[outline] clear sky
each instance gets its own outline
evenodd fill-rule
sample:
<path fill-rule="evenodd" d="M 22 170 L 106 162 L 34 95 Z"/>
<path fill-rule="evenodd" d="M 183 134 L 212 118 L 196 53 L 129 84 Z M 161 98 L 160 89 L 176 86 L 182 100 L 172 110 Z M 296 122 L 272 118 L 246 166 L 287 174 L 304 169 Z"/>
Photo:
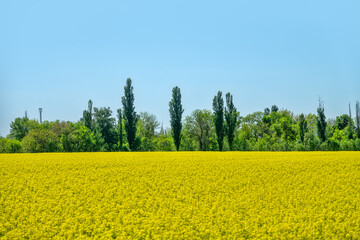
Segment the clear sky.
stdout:
<path fill-rule="evenodd" d="M 177 85 L 181 90 L 185 117 L 195 109 L 211 109 L 213 96 L 220 90 L 233 93 L 235 104 L 242 116 L 269 107 L 274 104 L 297 113 L 316 113 L 319 96 L 324 101 L 326 114 L 329 118 L 348 112 L 349 101 L 354 109 L 355 101 L 360 99 L 360 0 L 325 1 L 239 1 L 178 1 L 36 1 L 0 0 L 0 135 L 5 136 L 9 133 L 9 124 L 17 117 L 22 117 L 27 109 L 29 118 L 38 118 L 38 108 L 43 107 L 43 120 L 63 120 L 76 121 L 80 119 L 89 99 L 93 100 L 95 107 L 111 107 L 114 117 L 117 109 L 121 107 L 121 98 L 127 77 L 133 80 L 136 111 L 154 113 L 159 121 L 169 126 L 168 104 L 172 88 Z"/>

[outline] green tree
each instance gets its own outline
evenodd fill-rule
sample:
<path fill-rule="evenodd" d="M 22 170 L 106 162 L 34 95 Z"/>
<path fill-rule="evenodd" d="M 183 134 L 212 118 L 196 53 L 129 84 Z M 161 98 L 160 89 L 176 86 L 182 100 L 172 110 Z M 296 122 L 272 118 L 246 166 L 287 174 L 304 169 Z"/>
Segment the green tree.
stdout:
<path fill-rule="evenodd" d="M 144 151 L 156 151 L 157 149 L 156 134 L 155 130 L 159 127 L 159 123 L 156 119 L 155 115 L 147 113 L 148 112 L 141 112 L 138 118 L 139 119 L 138 124 L 138 132 L 140 136 L 141 140 L 141 150 Z"/>
<path fill-rule="evenodd" d="M 72 127 L 70 132 L 65 133 L 61 135 L 60 141 L 62 150 L 66 152 L 91 152 L 98 151 L 101 149 L 104 140 L 101 138 L 100 134 L 92 132 L 91 130 L 82 123 L 75 123 Z"/>
<path fill-rule="evenodd" d="M 310 131 L 306 133 L 305 134 L 304 138 L 305 146 L 305 150 L 310 151 L 314 151 L 319 150 L 321 142 L 319 141 L 321 141 L 315 133 L 311 131 Z"/>
<path fill-rule="evenodd" d="M 317 117 L 317 125 L 318 135 L 321 141 L 321 142 L 325 142 L 326 138 L 326 125 L 327 127 L 326 119 L 324 111 L 324 105 L 320 100 L 319 102 L 319 106 L 317 109 L 318 116 Z"/>
<path fill-rule="evenodd" d="M 180 88 L 176 86 L 176 87 L 173 88 L 172 93 L 172 98 L 169 104 L 170 119 L 171 129 L 172 136 L 176 147 L 176 150 L 179 151 L 179 149 L 181 141 L 182 119 L 182 115 L 184 111 L 182 107 L 181 100 L 181 95 Z"/>
<path fill-rule="evenodd" d="M 248 115 L 240 119 L 240 128 L 241 126 L 240 132 L 244 133 L 246 137 L 246 139 L 250 140 L 253 142 L 255 142 L 262 137 L 264 133 L 264 129 L 265 125 L 262 120 L 264 116 L 263 112 L 258 111 Z"/>
<path fill-rule="evenodd" d="M 74 124 L 68 121 L 67 122 L 63 121 L 56 120 L 55 122 L 52 122 L 48 125 L 50 125 L 50 127 L 46 129 L 50 130 L 59 138 L 64 134 L 70 133 L 73 129 L 73 126 Z"/>
<path fill-rule="evenodd" d="M 307 122 L 305 118 L 304 114 L 300 114 L 299 121 L 299 133 L 301 142 L 304 143 L 304 139 L 305 133 L 306 133 L 308 129 L 307 128 Z"/>
<path fill-rule="evenodd" d="M 0 153 L 21 153 L 22 149 L 20 141 L 16 140 L 17 139 L 12 139 L 4 138 L 0 137 Z"/>
<path fill-rule="evenodd" d="M 213 102 L 214 119 L 216 136 L 217 136 L 217 141 L 219 148 L 220 151 L 224 150 L 223 149 L 223 141 L 225 133 L 224 128 L 224 102 L 221 91 L 218 91 L 218 94 L 214 97 Z"/>
<path fill-rule="evenodd" d="M 354 132 L 354 128 L 352 116 L 351 111 L 351 106 L 349 102 L 349 116 L 350 120 L 349 118 L 348 133 L 348 139 L 351 139 L 349 140 L 353 139 Z"/>
<path fill-rule="evenodd" d="M 284 110 L 284 111 L 279 112 L 281 113 L 281 118 L 279 119 L 279 123 L 281 127 L 282 135 L 282 139 L 288 142 L 291 142 L 296 140 L 296 133 L 297 135 L 296 129 L 297 131 L 296 126 L 293 121 L 291 114 L 289 111 Z"/>
<path fill-rule="evenodd" d="M 193 111 L 191 115 L 186 117 L 184 126 L 193 138 L 197 141 L 199 146 L 199 150 L 204 151 L 210 150 L 211 137 L 212 133 L 212 115 L 210 111 L 206 110 L 198 110 L 198 109 Z"/>
<path fill-rule="evenodd" d="M 59 140 L 55 134 L 52 131 L 43 129 L 32 129 L 22 141 L 22 145 L 24 153 L 25 152 L 35 153 L 44 152 L 56 152 L 60 150 L 60 145 Z"/>
<path fill-rule="evenodd" d="M 99 109 L 95 107 L 94 110 L 94 114 L 95 132 L 100 133 L 104 141 L 104 146 L 105 150 L 110 151 L 112 151 L 116 149 L 117 141 L 117 135 L 115 125 L 115 119 L 110 116 L 112 116 L 112 112 L 109 107 L 103 107 Z"/>
<path fill-rule="evenodd" d="M 157 144 L 157 149 L 160 151 L 172 151 L 176 150 L 176 148 L 174 144 L 173 139 L 171 135 L 172 134 L 167 133 L 166 134 L 164 130 L 162 134 L 160 134 Z"/>
<path fill-rule="evenodd" d="M 93 103 L 92 100 L 89 100 L 88 103 L 88 110 L 84 110 L 83 115 L 83 119 L 86 127 L 87 127 L 92 131 L 94 130 L 94 126 L 92 117 L 93 117 L 92 111 L 93 107 Z"/>
<path fill-rule="evenodd" d="M 138 119 L 135 110 L 134 102 L 135 98 L 134 98 L 132 82 L 130 78 L 128 78 L 126 84 L 124 88 L 124 95 L 122 98 L 125 126 L 125 130 L 126 132 L 130 150 L 134 150 L 136 134 L 137 127 L 136 127 Z"/>
<path fill-rule="evenodd" d="M 123 144 L 123 120 L 122 111 L 121 109 L 117 109 L 117 114 L 118 120 L 117 129 L 119 144 L 119 148 L 121 151 Z"/>
<path fill-rule="evenodd" d="M 350 121 L 350 116 L 346 114 L 344 114 L 340 116 L 337 116 L 335 122 L 334 127 L 340 130 L 342 130 L 349 125 Z"/>
<path fill-rule="evenodd" d="M 274 113 L 278 112 L 279 109 L 278 108 L 276 105 L 273 105 L 271 108 L 271 112 L 276 112 Z"/>
<path fill-rule="evenodd" d="M 40 124 L 35 120 L 30 120 L 26 117 L 21 117 L 23 118 L 17 117 L 10 125 L 10 133 L 8 137 L 14 139 L 21 141 L 29 132 L 31 130 L 36 128 L 40 128 Z"/>
<path fill-rule="evenodd" d="M 357 138 L 360 139 L 360 106 L 359 101 L 356 101 L 356 117 L 355 115 L 356 122 L 356 126 Z"/>
<path fill-rule="evenodd" d="M 233 96 L 228 92 L 226 95 L 226 105 L 225 112 L 226 128 L 225 128 L 228 141 L 230 150 L 233 150 L 233 144 L 237 126 L 238 128 L 238 123 L 239 113 L 238 113 L 236 108 L 233 103 Z"/>

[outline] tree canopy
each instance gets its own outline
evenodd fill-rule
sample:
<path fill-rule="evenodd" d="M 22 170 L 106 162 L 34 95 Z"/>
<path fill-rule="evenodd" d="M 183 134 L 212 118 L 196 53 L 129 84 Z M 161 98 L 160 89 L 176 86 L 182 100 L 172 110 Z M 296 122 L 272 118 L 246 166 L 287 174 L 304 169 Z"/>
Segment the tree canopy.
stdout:
<path fill-rule="evenodd" d="M 326 118 L 325 114 L 324 103 L 320 101 L 316 114 L 311 113 L 298 115 L 286 109 L 273 105 L 269 108 L 241 116 L 234 104 L 233 97 L 230 93 L 226 94 L 225 104 L 221 91 L 217 92 L 212 101 L 212 112 L 206 109 L 196 109 L 182 119 L 184 111 L 181 97 L 180 88 L 176 86 L 172 90 L 172 97 L 169 103 L 170 129 L 162 126 L 154 114 L 146 111 L 136 114 L 134 102 L 135 98 L 131 79 L 128 77 L 120 105 L 115 118 L 110 107 L 94 107 L 92 100 L 88 100 L 88 108 L 82 113 L 82 118 L 75 122 L 63 121 L 40 121 L 26 117 L 17 117 L 10 125 L 10 133 L 6 138 L 0 137 L 0 153 L 35 152 L 84 152 L 107 151 L 247 151 L 315 151 L 360 150 L 360 103 L 356 100 L 354 117 L 352 116 L 351 105 L 349 104 L 348 114 L 343 114 L 334 118 Z"/>

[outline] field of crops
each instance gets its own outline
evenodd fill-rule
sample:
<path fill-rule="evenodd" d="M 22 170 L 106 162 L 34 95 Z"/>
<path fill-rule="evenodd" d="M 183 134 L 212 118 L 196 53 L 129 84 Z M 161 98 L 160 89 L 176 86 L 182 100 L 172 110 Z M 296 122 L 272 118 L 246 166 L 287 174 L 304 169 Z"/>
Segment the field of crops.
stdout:
<path fill-rule="evenodd" d="M 213 239 L 224 238 L 228 239 L 267 238 L 285 239 L 296 238 L 347 238 L 360 239 L 360 153 L 356 152 L 248 153 L 185 153 L 101 153 L 29 154 L 0 155 L 0 237 L 7 239 L 28 238 L 32 239 L 47 238 L 89 238 L 162 239 Z"/>

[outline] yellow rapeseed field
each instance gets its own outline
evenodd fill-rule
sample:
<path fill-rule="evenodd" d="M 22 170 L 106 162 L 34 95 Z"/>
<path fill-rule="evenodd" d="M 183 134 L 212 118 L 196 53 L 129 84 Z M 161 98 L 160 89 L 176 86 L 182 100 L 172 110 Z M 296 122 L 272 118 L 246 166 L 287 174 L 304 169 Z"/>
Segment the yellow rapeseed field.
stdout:
<path fill-rule="evenodd" d="M 231 152 L 223 153 L 181 152 L 179 153 L 90 153 L 26 154 L 0 155 L 0 237 L 7 239 L 75 238 L 132 239 L 296 239 L 360 239 L 360 152 L 301 152 L 283 153 Z"/>

